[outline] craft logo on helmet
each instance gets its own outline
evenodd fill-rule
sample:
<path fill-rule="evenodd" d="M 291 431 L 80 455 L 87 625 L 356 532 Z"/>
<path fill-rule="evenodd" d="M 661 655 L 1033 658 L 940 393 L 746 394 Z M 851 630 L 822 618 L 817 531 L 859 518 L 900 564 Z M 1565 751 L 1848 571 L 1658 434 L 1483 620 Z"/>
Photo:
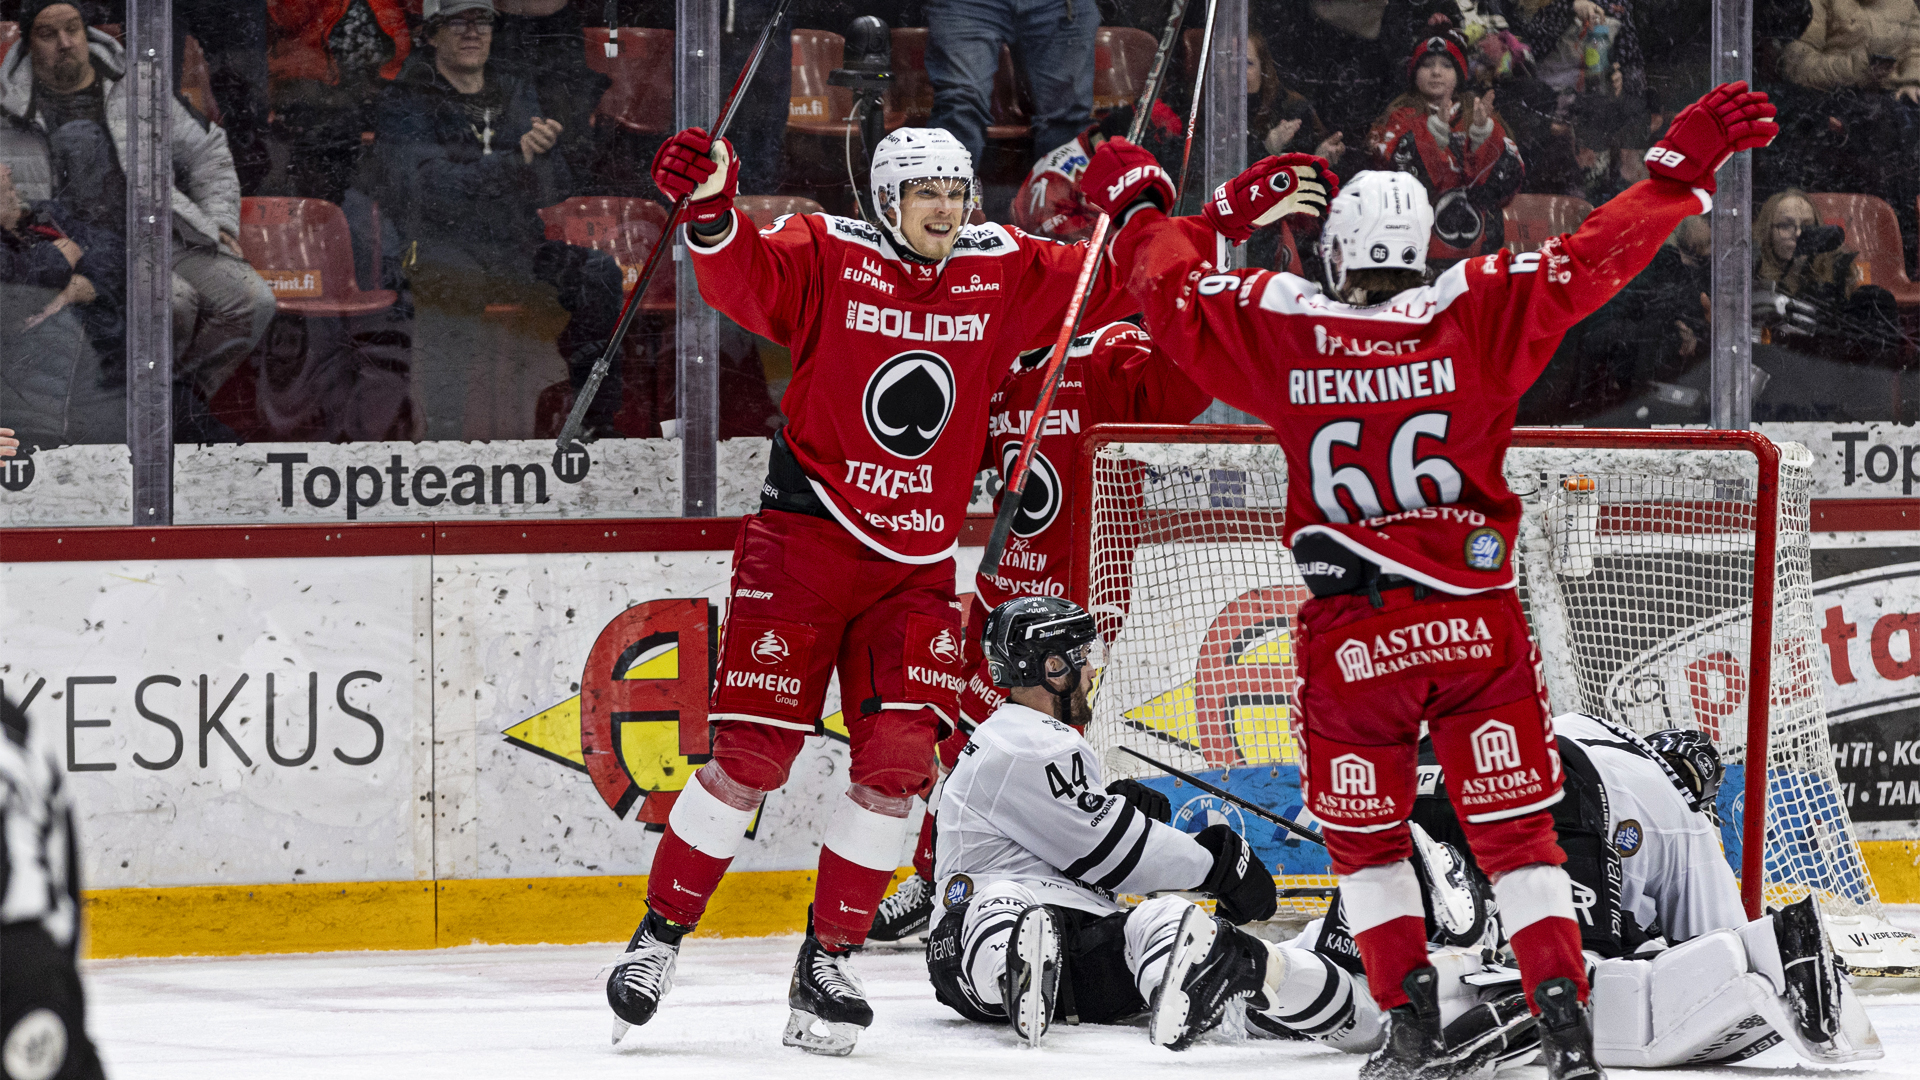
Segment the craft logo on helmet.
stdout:
<path fill-rule="evenodd" d="M 872 439 L 883 448 L 901 459 L 918 459 L 934 446 L 951 416 L 955 402 L 956 391 L 953 370 L 943 358 L 934 353 L 919 350 L 900 353 L 884 362 L 870 377 L 863 396 L 863 417 Z"/>
<path fill-rule="evenodd" d="M 769 665 L 776 664 L 786 659 L 790 654 L 790 649 L 786 641 L 771 630 L 767 630 L 751 647 L 751 655 L 759 663 Z"/>
<path fill-rule="evenodd" d="M 1062 500 L 1061 483 L 1057 472 L 1045 455 L 1036 448 L 1031 460 L 1027 482 L 1021 497 L 1020 507 L 1012 528 L 1014 535 L 1029 538 L 1044 532 L 1058 515 Z M 1020 450 L 1020 443 L 1011 441 L 1004 446 L 1002 454 L 1002 470 L 1003 482 L 1010 478 Z"/>
<path fill-rule="evenodd" d="M 945 664 L 953 664 L 959 662 L 961 651 L 957 638 L 951 630 L 942 629 L 932 640 L 929 646 L 930 653 L 938 661 Z"/>
<path fill-rule="evenodd" d="M 1336 658 L 1346 682 L 1355 682 L 1373 678 L 1375 674 L 1368 648 L 1363 642 L 1350 638 L 1337 649 Z"/>
<path fill-rule="evenodd" d="M 1376 771 L 1372 762 L 1356 754 L 1348 753 L 1333 758 L 1329 764 L 1333 794 L 1337 795 L 1356 796 L 1370 796 L 1376 794 Z"/>
<path fill-rule="evenodd" d="M 1489 720 L 1473 732 L 1471 740 L 1477 773 L 1487 774 L 1520 768 L 1522 764 L 1517 740 L 1513 726 L 1497 720 Z"/>

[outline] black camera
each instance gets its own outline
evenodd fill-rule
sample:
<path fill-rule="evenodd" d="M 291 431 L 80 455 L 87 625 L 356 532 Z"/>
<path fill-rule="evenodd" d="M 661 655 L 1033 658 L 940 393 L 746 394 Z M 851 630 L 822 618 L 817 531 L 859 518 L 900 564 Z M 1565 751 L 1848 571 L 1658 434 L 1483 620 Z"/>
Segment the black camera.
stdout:
<path fill-rule="evenodd" d="M 1844 239 L 1844 229 L 1837 225 L 1816 225 L 1800 231 L 1794 253 L 1795 258 L 1811 257 L 1831 252 L 1840 249 Z"/>

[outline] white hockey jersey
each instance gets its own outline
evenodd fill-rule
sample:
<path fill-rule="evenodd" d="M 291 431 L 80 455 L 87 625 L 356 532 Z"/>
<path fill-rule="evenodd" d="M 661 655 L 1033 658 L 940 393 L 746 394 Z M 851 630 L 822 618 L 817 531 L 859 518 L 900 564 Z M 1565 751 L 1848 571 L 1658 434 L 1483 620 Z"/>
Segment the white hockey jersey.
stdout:
<path fill-rule="evenodd" d="M 1031 889 L 1042 902 L 1104 915 L 1122 910 L 1114 894 L 1195 888 L 1204 881 L 1214 862 L 1210 852 L 1189 835 L 1138 812 L 1121 797 L 1106 794 L 1099 756 L 1077 731 L 1044 713 L 1007 701 L 977 728 L 945 782 L 936 812 L 935 879 L 947 908 L 968 902 L 983 886 L 1010 879 Z"/>
<path fill-rule="evenodd" d="M 1556 735 L 1572 739 L 1584 747 L 1605 788 L 1608 804 L 1608 837 L 1619 855 L 1622 873 L 1621 904 L 1644 927 L 1652 926 L 1656 917 L 1668 942 L 1684 941 L 1716 929 L 1738 928 L 1747 922 L 1736 881 L 1720 843 L 1718 827 L 1702 813 L 1696 811 L 1651 751 L 1621 730 L 1584 714 L 1570 713 L 1554 717 Z"/>

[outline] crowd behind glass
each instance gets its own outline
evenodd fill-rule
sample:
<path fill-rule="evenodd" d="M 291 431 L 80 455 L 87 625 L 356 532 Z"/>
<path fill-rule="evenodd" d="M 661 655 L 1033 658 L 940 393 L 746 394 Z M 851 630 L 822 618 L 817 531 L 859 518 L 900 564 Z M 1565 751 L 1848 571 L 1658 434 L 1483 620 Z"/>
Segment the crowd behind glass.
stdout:
<path fill-rule="evenodd" d="M 174 0 L 172 328 L 177 442 L 538 439 L 555 437 L 667 215 L 645 167 L 674 124 L 674 4 L 666 0 Z M 1388 168 L 1418 175 L 1437 210 L 1429 261 L 1438 268 L 1501 248 L 1531 250 L 1646 174 L 1640 159 L 1679 107 L 1707 88 L 1710 4 L 1705 0 L 1262 0 L 1249 6 L 1246 154 L 1317 152 L 1343 174 Z M 1779 103 L 1784 135 L 1754 159 L 1753 271 L 1754 420 L 1914 420 L 1913 340 L 1920 325 L 1920 11 L 1913 0 L 1755 0 L 1755 82 Z M 1067 239 L 1085 235 L 1093 223 L 1069 181 L 1074 160 L 1125 126 L 1166 14 L 1160 0 L 795 0 L 778 49 L 748 91 L 732 137 L 742 160 L 742 209 L 763 225 L 787 212 L 857 213 L 848 173 L 861 159 L 850 91 L 828 84 L 855 16 L 878 15 L 891 27 L 893 81 L 885 124 L 946 127 L 976 155 L 988 218 Z M 96 0 L 15 0 L 0 14 L 0 421 L 37 448 L 125 439 L 127 88 L 121 6 Z M 1639 426 L 1707 421 L 1710 230 L 1698 217 L 1681 224 L 1645 274 L 1573 332 L 1521 408 L 1521 423 Z M 587 420 L 592 438 L 659 437 L 675 412 L 674 286 L 670 272 L 656 279 Z M 731 327 L 721 342 L 720 438 L 767 437 L 782 423 L 778 398 L 792 370 L 785 351 Z M 1165 97 L 1142 140 L 1178 168 L 1204 5 L 1194 3 Z M 1265 229 L 1246 249 L 1250 263 L 1319 277 L 1312 229 Z M 773 0 L 728 0 L 721 15 L 723 86 L 745 58 Z"/>

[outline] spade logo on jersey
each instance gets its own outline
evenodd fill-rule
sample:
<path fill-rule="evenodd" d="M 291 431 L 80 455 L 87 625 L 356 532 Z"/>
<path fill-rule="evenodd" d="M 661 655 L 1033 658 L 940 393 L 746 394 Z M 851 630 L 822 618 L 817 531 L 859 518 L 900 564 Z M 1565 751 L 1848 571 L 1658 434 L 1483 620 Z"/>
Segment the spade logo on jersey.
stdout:
<path fill-rule="evenodd" d="M 952 415 L 956 394 L 955 377 L 949 364 L 935 352 L 917 350 L 900 353 L 884 362 L 869 379 L 863 397 L 863 417 L 871 437 L 883 448 L 902 459 L 918 459 L 932 448 Z"/>
<path fill-rule="evenodd" d="M 1045 455 L 1036 448 L 1030 463 L 1030 469 L 1020 506 L 1012 527 L 1015 536 L 1032 537 L 1046 530 L 1059 513 L 1062 500 L 1062 486 L 1057 472 Z M 1012 471 L 1020 450 L 1019 442 L 1009 442 L 1003 450 L 1002 473 L 1003 481 L 1010 482 Z"/>

